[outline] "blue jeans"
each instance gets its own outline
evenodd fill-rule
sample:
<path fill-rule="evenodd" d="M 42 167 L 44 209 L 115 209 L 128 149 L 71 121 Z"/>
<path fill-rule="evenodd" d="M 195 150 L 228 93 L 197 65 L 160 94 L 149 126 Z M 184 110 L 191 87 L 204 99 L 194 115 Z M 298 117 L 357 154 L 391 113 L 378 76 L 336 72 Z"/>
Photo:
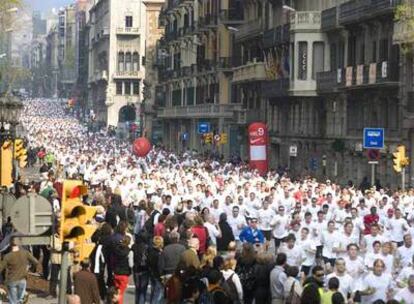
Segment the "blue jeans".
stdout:
<path fill-rule="evenodd" d="M 145 304 L 146 302 L 146 297 L 149 280 L 149 273 L 146 271 L 142 272 L 140 272 L 134 273 L 135 291 L 135 304 Z"/>
<path fill-rule="evenodd" d="M 151 298 L 150 303 L 153 304 L 159 304 L 164 303 L 164 287 L 160 280 L 155 278 L 151 278 Z"/>
<path fill-rule="evenodd" d="M 8 283 L 7 285 L 9 293 L 9 303 L 12 304 L 19 304 L 23 303 L 25 293 L 26 289 L 26 281 L 25 279 L 17 281 Z"/>

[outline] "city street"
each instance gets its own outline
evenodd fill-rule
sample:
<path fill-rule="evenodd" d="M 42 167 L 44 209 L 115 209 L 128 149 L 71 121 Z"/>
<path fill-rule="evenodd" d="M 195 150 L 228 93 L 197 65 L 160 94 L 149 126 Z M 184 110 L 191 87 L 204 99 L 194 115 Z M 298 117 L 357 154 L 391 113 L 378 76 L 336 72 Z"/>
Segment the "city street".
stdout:
<path fill-rule="evenodd" d="M 29 304 L 56 304 L 60 283 L 63 294 L 75 294 L 66 304 L 88 304 L 173 303 L 224 304 L 229 303 L 284 304 L 297 303 L 414 304 L 414 0 L 86 0 L 0 0 L 0 280 L 10 303 L 22 303 L 26 290 Z"/>

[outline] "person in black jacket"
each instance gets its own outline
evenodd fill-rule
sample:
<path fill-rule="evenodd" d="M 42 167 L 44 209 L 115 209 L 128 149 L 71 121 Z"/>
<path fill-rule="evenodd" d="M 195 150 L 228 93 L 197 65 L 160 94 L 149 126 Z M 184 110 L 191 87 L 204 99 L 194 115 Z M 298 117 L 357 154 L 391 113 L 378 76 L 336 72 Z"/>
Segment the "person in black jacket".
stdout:
<path fill-rule="evenodd" d="M 254 275 L 255 279 L 254 294 L 255 303 L 260 303 L 267 304 L 271 302 L 271 296 L 269 287 L 270 285 L 270 273 L 275 265 L 273 256 L 270 253 L 262 252 L 257 255 L 256 259 L 256 263 L 254 266 Z"/>
<path fill-rule="evenodd" d="M 161 303 L 164 296 L 164 289 L 163 285 L 161 281 L 161 274 L 159 268 L 159 261 L 162 250 L 164 245 L 163 238 L 159 236 L 153 237 L 152 247 L 148 251 L 148 264 L 150 275 L 150 279 L 152 288 L 151 292 L 150 303 L 153 304 Z"/>
<path fill-rule="evenodd" d="M 135 285 L 135 304 L 145 304 L 146 300 L 146 294 L 149 281 L 149 268 L 147 263 L 148 261 L 148 241 L 146 233 L 141 233 L 136 236 L 136 240 L 132 248 L 134 255 L 134 262 L 133 273 Z"/>
<path fill-rule="evenodd" d="M 219 227 L 221 231 L 221 237 L 217 239 L 217 250 L 220 252 L 229 250 L 228 249 L 228 245 L 229 247 L 230 242 L 235 241 L 235 238 L 232 229 L 228 223 L 227 220 L 227 214 L 225 213 L 220 214 Z"/>
<path fill-rule="evenodd" d="M 128 285 L 129 276 L 131 273 L 131 266 L 129 262 L 130 254 L 132 257 L 132 252 L 129 247 L 131 240 L 130 236 L 125 236 L 114 248 L 113 253 L 113 257 L 114 265 L 113 263 L 114 281 L 114 285 L 119 291 L 119 304 L 123 304 L 123 297 L 125 292 Z"/>
<path fill-rule="evenodd" d="M 111 203 L 106 213 L 105 217 L 105 221 L 111 224 L 111 225 L 114 230 L 117 226 L 119 221 L 124 220 L 122 221 L 126 221 L 126 215 L 125 208 L 122 204 L 122 199 L 120 195 L 114 194 L 111 197 Z"/>
<path fill-rule="evenodd" d="M 97 244 L 92 255 L 92 271 L 97 278 L 100 295 L 102 300 L 106 299 L 107 291 L 107 286 L 105 282 L 105 269 L 107 265 L 110 258 L 110 252 L 111 238 L 113 231 L 111 225 L 108 223 L 104 223 L 94 234 L 92 237 L 92 241 Z"/>

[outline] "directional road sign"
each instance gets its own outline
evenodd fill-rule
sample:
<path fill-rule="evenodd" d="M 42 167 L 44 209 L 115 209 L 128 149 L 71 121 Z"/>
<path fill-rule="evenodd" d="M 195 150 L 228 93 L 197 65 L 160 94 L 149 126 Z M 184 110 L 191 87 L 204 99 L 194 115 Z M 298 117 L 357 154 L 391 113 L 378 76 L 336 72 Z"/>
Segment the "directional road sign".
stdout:
<path fill-rule="evenodd" d="M 364 128 L 363 135 L 363 147 L 366 149 L 383 149 L 384 147 L 384 129 L 382 128 Z"/>
<path fill-rule="evenodd" d="M 199 122 L 198 125 L 198 134 L 205 134 L 210 132 L 210 123 L 206 122 Z"/>

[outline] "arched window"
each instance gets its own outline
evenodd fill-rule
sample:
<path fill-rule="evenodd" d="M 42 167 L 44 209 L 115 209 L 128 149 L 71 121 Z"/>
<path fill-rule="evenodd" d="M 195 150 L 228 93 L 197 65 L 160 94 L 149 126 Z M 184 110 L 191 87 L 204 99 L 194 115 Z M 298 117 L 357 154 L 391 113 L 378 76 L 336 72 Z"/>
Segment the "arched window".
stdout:
<path fill-rule="evenodd" d="M 131 71 L 131 53 L 129 52 L 127 52 L 125 56 L 125 70 L 127 71 Z"/>
<path fill-rule="evenodd" d="M 118 70 L 119 72 L 123 72 L 125 68 L 124 65 L 124 57 L 125 57 L 123 52 L 119 52 L 118 55 Z"/>
<path fill-rule="evenodd" d="M 134 71 L 138 71 L 139 69 L 139 56 L 138 52 L 134 52 L 133 55 L 133 69 Z"/>

